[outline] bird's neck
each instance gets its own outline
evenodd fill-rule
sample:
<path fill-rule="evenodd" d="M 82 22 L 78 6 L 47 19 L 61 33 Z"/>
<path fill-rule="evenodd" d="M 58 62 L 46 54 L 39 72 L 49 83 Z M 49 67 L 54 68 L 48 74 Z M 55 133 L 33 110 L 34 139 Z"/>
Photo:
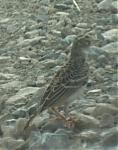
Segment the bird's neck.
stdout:
<path fill-rule="evenodd" d="M 86 59 L 85 55 L 71 55 L 70 58 L 70 63 L 73 64 L 75 64 L 73 65 L 77 67 L 78 66 L 79 67 L 84 65 L 86 61 Z"/>
<path fill-rule="evenodd" d="M 86 59 L 86 56 L 84 52 L 80 50 L 80 51 L 75 52 L 71 52 L 70 59 L 71 62 L 77 64 L 81 64 L 85 63 Z"/>

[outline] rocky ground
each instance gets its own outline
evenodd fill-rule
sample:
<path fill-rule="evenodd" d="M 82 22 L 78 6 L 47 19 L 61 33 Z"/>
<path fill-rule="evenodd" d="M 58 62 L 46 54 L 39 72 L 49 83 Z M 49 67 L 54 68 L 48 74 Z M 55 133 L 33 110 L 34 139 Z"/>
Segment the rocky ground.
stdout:
<path fill-rule="evenodd" d="M 110 0 L 76 0 L 76 1 L 80 8 L 80 13 L 77 9 L 72 0 L 11 0 L 0 0 L 0 80 L 0 150 L 63 150 L 116 150 L 118 141 L 118 117 L 117 74 L 118 59 L 117 56 L 117 38 L 118 30 L 117 28 L 118 18 L 116 1 Z M 86 90 L 85 91 L 85 96 L 81 99 L 75 99 L 75 101 L 68 106 L 68 112 L 76 117 L 76 126 L 71 129 L 66 128 L 61 120 L 57 119 L 50 111 L 45 112 L 41 115 L 34 118 L 31 127 L 24 131 L 23 129 L 29 116 L 35 111 L 38 102 L 45 88 L 48 84 L 57 70 L 64 64 L 68 57 L 70 46 L 75 36 L 76 35 L 80 34 L 93 24 L 96 24 L 96 33 L 98 38 L 98 42 L 93 44 L 89 50 L 89 57 L 88 61 L 90 68 L 90 74 Z"/>

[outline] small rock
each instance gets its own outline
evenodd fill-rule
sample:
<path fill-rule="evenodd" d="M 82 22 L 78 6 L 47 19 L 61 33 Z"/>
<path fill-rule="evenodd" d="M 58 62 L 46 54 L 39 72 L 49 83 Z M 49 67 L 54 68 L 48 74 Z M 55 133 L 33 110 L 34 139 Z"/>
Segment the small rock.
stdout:
<path fill-rule="evenodd" d="M 107 57 L 107 53 L 102 49 L 98 47 L 95 46 L 91 46 L 89 49 L 88 57 L 93 59 L 97 60 L 99 56 L 104 55 L 106 57 Z"/>
<path fill-rule="evenodd" d="M 0 24 L 7 23 L 10 21 L 10 18 L 5 18 L 0 20 Z"/>
<path fill-rule="evenodd" d="M 105 0 L 101 1 L 98 5 L 98 9 L 101 10 L 109 10 L 111 8 L 112 0 Z"/>
<path fill-rule="evenodd" d="M 84 115 L 85 114 L 88 115 L 92 115 L 95 108 L 96 107 L 89 107 L 83 110 Z"/>
<path fill-rule="evenodd" d="M 15 117 L 15 119 L 19 118 L 23 118 L 26 117 L 26 110 L 21 108 L 18 109 L 11 114 Z"/>
<path fill-rule="evenodd" d="M 113 127 L 115 121 L 114 118 L 115 120 L 114 116 L 110 115 L 112 114 L 104 113 L 100 118 L 100 127 L 103 128 L 108 128 Z"/>
<path fill-rule="evenodd" d="M 50 60 L 52 59 L 48 60 L 47 62 L 47 59 L 45 63 L 44 61 L 44 64 L 45 68 L 49 69 L 55 67 L 56 65 L 56 61 L 54 60 Z"/>
<path fill-rule="evenodd" d="M 70 13 L 64 12 L 56 12 L 56 16 L 57 15 L 61 16 L 59 15 L 63 16 L 67 16 L 68 18 L 69 14 Z"/>
<path fill-rule="evenodd" d="M 10 62 L 11 58 L 10 56 L 0 56 L 0 64 L 4 64 L 5 62 L 5 64 Z"/>
<path fill-rule="evenodd" d="M 13 81 L 3 84 L 0 85 L 0 88 L 8 91 L 14 89 L 19 89 L 23 86 L 22 82 L 15 80 L 17 81 Z M 12 77 L 15 78 L 17 78 L 17 76 Z M 4 73 L 4 75 L 5 75 L 5 74 Z"/>
<path fill-rule="evenodd" d="M 36 87 L 28 87 L 20 89 L 20 91 L 16 93 L 16 95 L 9 98 L 6 103 L 8 104 L 11 103 L 15 103 L 18 102 L 16 103 L 21 102 L 21 100 L 24 101 L 28 95 L 34 94 L 39 91 L 40 91 L 40 88 Z"/>
<path fill-rule="evenodd" d="M 0 80 L 6 80 L 13 79 L 17 79 L 18 77 L 18 76 L 14 74 L 10 74 L 0 73 Z"/>
<path fill-rule="evenodd" d="M 113 146 L 117 145 L 116 146 L 118 145 L 118 140 L 117 142 L 118 138 L 118 127 L 114 127 L 112 128 L 111 128 L 108 130 L 102 133 L 101 135 L 103 138 L 102 142 L 104 146 L 108 147 Z"/>
<path fill-rule="evenodd" d="M 40 125 L 41 130 L 44 131 L 54 132 L 58 129 L 62 128 L 66 128 L 64 126 L 64 121 L 62 119 L 58 119 L 56 116 L 56 118 L 54 117 L 50 119 L 49 118 L 47 122 L 47 118 L 44 123 L 45 124 Z"/>
<path fill-rule="evenodd" d="M 2 132 L 4 137 L 14 137 L 15 130 L 14 127 L 9 125 L 9 126 L 2 125 L 1 128 Z"/>
<path fill-rule="evenodd" d="M 18 149 L 16 148 L 24 144 L 24 140 L 20 139 L 17 140 L 10 137 L 5 137 L 1 139 L 0 140 L 0 148 L 3 148 L 5 150 L 9 149 L 7 150 L 13 150 Z"/>
<path fill-rule="evenodd" d="M 25 33 L 25 38 L 28 38 L 26 39 L 31 38 L 36 38 L 34 37 L 41 35 L 39 36 L 44 36 L 45 34 L 44 35 L 44 30 L 40 29 L 37 30 L 36 28 L 35 30 L 31 31 Z"/>
<path fill-rule="evenodd" d="M 42 5 L 49 5 L 50 4 L 50 0 L 41 0 L 40 3 Z"/>
<path fill-rule="evenodd" d="M 99 120 L 98 120 L 91 116 L 82 114 L 80 113 L 79 115 L 77 112 L 73 111 L 71 112 L 70 113 L 70 114 L 74 119 L 76 123 L 75 128 L 76 130 L 77 128 L 81 129 L 96 128 L 100 127 L 99 126 Z"/>
<path fill-rule="evenodd" d="M 80 28 L 88 28 L 88 24 L 86 23 L 78 23 L 76 26 Z"/>
<path fill-rule="evenodd" d="M 37 44 L 43 39 L 45 39 L 45 36 L 39 36 L 31 39 L 27 39 L 23 40 L 24 39 L 19 39 L 18 42 L 17 47 L 21 47 L 19 48 L 25 47 L 30 45 L 33 46 Z"/>
<path fill-rule="evenodd" d="M 106 113 L 113 115 L 114 115 L 118 114 L 118 109 L 114 106 L 110 104 L 102 103 L 101 103 L 97 104 L 97 105 L 93 112 L 93 116 L 98 117 L 96 116 L 100 116 Z"/>
<path fill-rule="evenodd" d="M 118 48 L 117 50 L 118 46 L 118 42 L 112 42 L 102 47 L 102 49 L 106 52 L 110 54 L 118 54 Z"/>
<path fill-rule="evenodd" d="M 118 96 L 113 96 L 115 97 L 111 97 L 111 99 L 110 99 L 112 104 L 116 107 L 118 107 Z"/>
<path fill-rule="evenodd" d="M 118 14 L 112 14 L 112 20 L 114 24 L 117 24 L 118 22 Z"/>
<path fill-rule="evenodd" d="M 107 31 L 103 33 L 102 32 L 102 36 L 103 36 L 105 40 L 113 41 L 117 41 L 118 35 L 118 29 L 112 29 Z"/>
<path fill-rule="evenodd" d="M 56 4 L 54 7 L 54 8 L 62 10 L 70 9 L 71 7 L 69 5 L 63 4 Z"/>
<path fill-rule="evenodd" d="M 91 90 L 86 93 L 88 94 L 99 94 L 103 91 L 100 89 L 93 89 L 95 90 Z"/>
<path fill-rule="evenodd" d="M 37 136 L 38 136 L 38 140 L 35 139 L 37 139 L 36 136 L 33 140 L 34 142 L 35 143 L 31 145 L 30 149 L 32 149 L 36 150 L 41 149 L 41 150 L 45 149 L 45 148 L 50 150 L 55 149 L 59 149 L 63 150 L 61 149 L 66 149 L 70 146 L 72 145 L 73 139 L 71 138 L 70 137 L 67 133 L 54 133 L 46 132 L 42 134 L 39 133 Z M 33 136 L 31 137 L 32 139 L 33 137 Z"/>
<path fill-rule="evenodd" d="M 35 114 L 37 110 L 38 104 L 36 104 L 38 103 L 34 104 L 29 107 L 28 107 L 27 111 L 29 115 L 32 115 L 34 113 Z"/>
<path fill-rule="evenodd" d="M 112 13 L 116 13 L 117 15 L 118 9 L 118 1 L 113 1 L 111 7 L 111 9 Z"/>
<path fill-rule="evenodd" d="M 25 118 L 19 118 L 16 122 L 16 127 L 15 128 L 16 132 L 15 130 L 16 134 L 16 135 L 20 135 L 23 134 L 24 130 L 24 128 L 28 120 Z"/>
<path fill-rule="evenodd" d="M 97 132 L 90 130 L 89 131 L 85 131 L 80 133 L 79 136 L 81 139 L 82 140 L 91 142 L 96 141 L 98 140 L 99 136 Z"/>

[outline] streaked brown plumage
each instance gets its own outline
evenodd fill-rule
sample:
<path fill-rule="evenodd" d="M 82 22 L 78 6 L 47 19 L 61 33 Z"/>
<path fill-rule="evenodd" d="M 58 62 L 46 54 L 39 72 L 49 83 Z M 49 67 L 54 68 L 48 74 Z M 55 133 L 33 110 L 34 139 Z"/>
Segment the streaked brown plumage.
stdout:
<path fill-rule="evenodd" d="M 47 88 L 42 98 L 41 97 L 40 105 L 38 111 L 38 113 L 40 113 L 47 109 L 51 107 L 58 106 L 59 106 L 62 104 L 67 104 L 68 102 L 68 98 L 75 93 L 85 85 L 87 81 L 88 77 L 88 72 L 89 70 L 88 65 L 86 62 L 85 53 L 86 49 L 88 49 L 91 43 L 91 36 L 88 34 L 86 34 L 80 37 L 76 37 L 73 43 L 73 45 L 71 51 L 70 59 L 69 60 L 56 74 Z M 30 120 L 32 120 L 31 118 Z"/>

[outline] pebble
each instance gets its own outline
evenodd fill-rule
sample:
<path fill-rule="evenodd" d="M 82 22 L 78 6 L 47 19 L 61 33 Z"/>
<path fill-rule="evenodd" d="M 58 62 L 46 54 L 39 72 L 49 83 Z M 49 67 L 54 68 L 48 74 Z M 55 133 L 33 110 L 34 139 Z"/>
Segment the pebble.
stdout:
<path fill-rule="evenodd" d="M 8 23 L 10 20 L 10 18 L 5 18 L 0 20 L 0 24 Z"/>
<path fill-rule="evenodd" d="M 39 133 L 38 138 L 39 136 L 38 140 L 36 140 L 35 139 L 34 144 L 31 145 L 30 149 L 34 149 L 37 150 L 37 146 L 39 150 L 39 148 L 42 150 L 46 147 L 48 149 L 66 149 L 70 146 L 72 145 L 72 141 L 73 141 L 67 133 L 66 134 L 64 133 L 54 133 L 46 132 L 42 134 Z"/>
<path fill-rule="evenodd" d="M 92 115 L 94 110 L 95 110 L 95 107 L 89 107 L 85 109 L 84 108 L 83 113 L 86 115 Z"/>
<path fill-rule="evenodd" d="M 25 40 L 21 39 L 18 39 L 17 47 L 21 47 L 19 48 L 25 47 L 31 45 L 29 46 L 34 46 L 40 42 L 41 40 L 45 39 L 45 36 L 37 36 L 39 37 L 35 37 L 31 39 L 23 39 Z"/>
<path fill-rule="evenodd" d="M 80 140 L 91 142 L 96 141 L 100 138 L 98 133 L 92 130 L 88 130 L 90 131 L 84 131 L 79 134 L 79 137 L 82 139 Z"/>
<path fill-rule="evenodd" d="M 117 24 L 118 22 L 118 14 L 112 14 L 112 20 L 114 24 Z"/>
<path fill-rule="evenodd" d="M 112 4 L 112 0 L 104 0 L 99 3 L 98 4 L 98 9 L 101 10 L 109 10 L 110 9 Z"/>
<path fill-rule="evenodd" d="M 97 117 L 107 113 L 113 115 L 114 115 L 118 114 L 118 109 L 114 106 L 110 104 L 104 103 L 101 103 L 97 104 L 97 105 L 93 112 L 93 116 Z"/>
<path fill-rule="evenodd" d="M 5 64 L 10 62 L 11 58 L 10 56 L 0 56 L 0 64 Z"/>
<path fill-rule="evenodd" d="M 54 8 L 62 10 L 66 10 L 72 8 L 68 5 L 64 4 L 56 4 L 55 3 Z"/>
<path fill-rule="evenodd" d="M 6 80 L 13 79 L 17 79 L 18 77 L 18 76 L 14 74 L 10 74 L 6 73 L 7 74 L 3 73 L 0 73 L 0 80 Z"/>
<path fill-rule="evenodd" d="M 94 118 L 94 117 L 87 115 L 86 115 L 79 113 L 79 115 L 76 111 L 72 111 L 71 113 L 70 111 L 70 114 L 74 119 L 76 123 L 75 128 L 76 129 L 82 130 L 83 129 L 98 128 L 99 126 L 99 122 L 100 124 L 99 120 Z"/>
<path fill-rule="evenodd" d="M 118 4 L 117 0 L 115 1 L 113 1 L 111 7 L 111 9 L 112 13 L 116 13 L 117 15 L 118 9 Z"/>
<path fill-rule="evenodd" d="M 18 117 L 24 118 L 22 117 L 26 117 L 26 110 L 21 108 L 18 109 L 12 113 L 13 117 L 15 117 L 15 119 L 20 118 Z"/>
<path fill-rule="evenodd" d="M 117 41 L 118 35 L 118 29 L 112 29 L 107 31 L 103 33 L 102 34 L 102 35 L 106 41 L 107 40 L 114 42 L 112 41 Z"/>
<path fill-rule="evenodd" d="M 118 54 L 118 48 L 117 50 L 118 44 L 118 42 L 112 42 L 102 47 L 102 49 L 106 52 L 110 54 Z"/>
<path fill-rule="evenodd" d="M 10 137 L 5 137 L 1 139 L 0 140 L 0 148 L 5 150 L 9 149 L 7 150 L 14 150 L 23 145 L 24 144 L 24 140 L 20 139 L 17 140 Z"/>
<path fill-rule="evenodd" d="M 11 103 L 16 103 L 20 102 L 20 104 L 22 100 L 23 102 L 26 98 L 28 96 L 32 94 L 34 94 L 39 91 L 40 91 L 40 88 L 36 87 L 25 87 L 27 88 L 23 88 L 19 90 L 16 94 L 16 95 L 13 96 L 8 99 L 6 103 L 8 104 Z"/>
<path fill-rule="evenodd" d="M 100 89 L 95 89 L 88 91 L 87 94 L 100 94 L 102 90 Z"/>
<path fill-rule="evenodd" d="M 112 127 L 114 128 L 110 128 L 109 130 L 103 132 L 101 135 L 103 138 L 102 142 L 104 146 L 108 147 L 113 146 L 118 146 L 118 140 L 117 142 L 118 136 L 118 127 Z"/>
<path fill-rule="evenodd" d="M 3 132 L 3 137 L 12 137 L 13 139 L 15 131 L 14 127 L 10 125 L 6 126 L 7 125 L 2 125 L 1 128 L 2 134 Z"/>
<path fill-rule="evenodd" d="M 114 126 L 115 122 L 115 117 L 108 113 L 104 113 L 100 118 L 100 127 L 103 128 L 109 128 Z"/>
<path fill-rule="evenodd" d="M 85 30 L 88 26 L 88 24 L 86 23 L 78 23 L 76 26 L 80 28 L 85 28 Z"/>
<path fill-rule="evenodd" d="M 34 113 L 35 114 L 37 110 L 38 104 L 36 104 L 38 103 L 34 104 L 27 108 L 27 112 L 30 116 L 31 115 Z"/>

